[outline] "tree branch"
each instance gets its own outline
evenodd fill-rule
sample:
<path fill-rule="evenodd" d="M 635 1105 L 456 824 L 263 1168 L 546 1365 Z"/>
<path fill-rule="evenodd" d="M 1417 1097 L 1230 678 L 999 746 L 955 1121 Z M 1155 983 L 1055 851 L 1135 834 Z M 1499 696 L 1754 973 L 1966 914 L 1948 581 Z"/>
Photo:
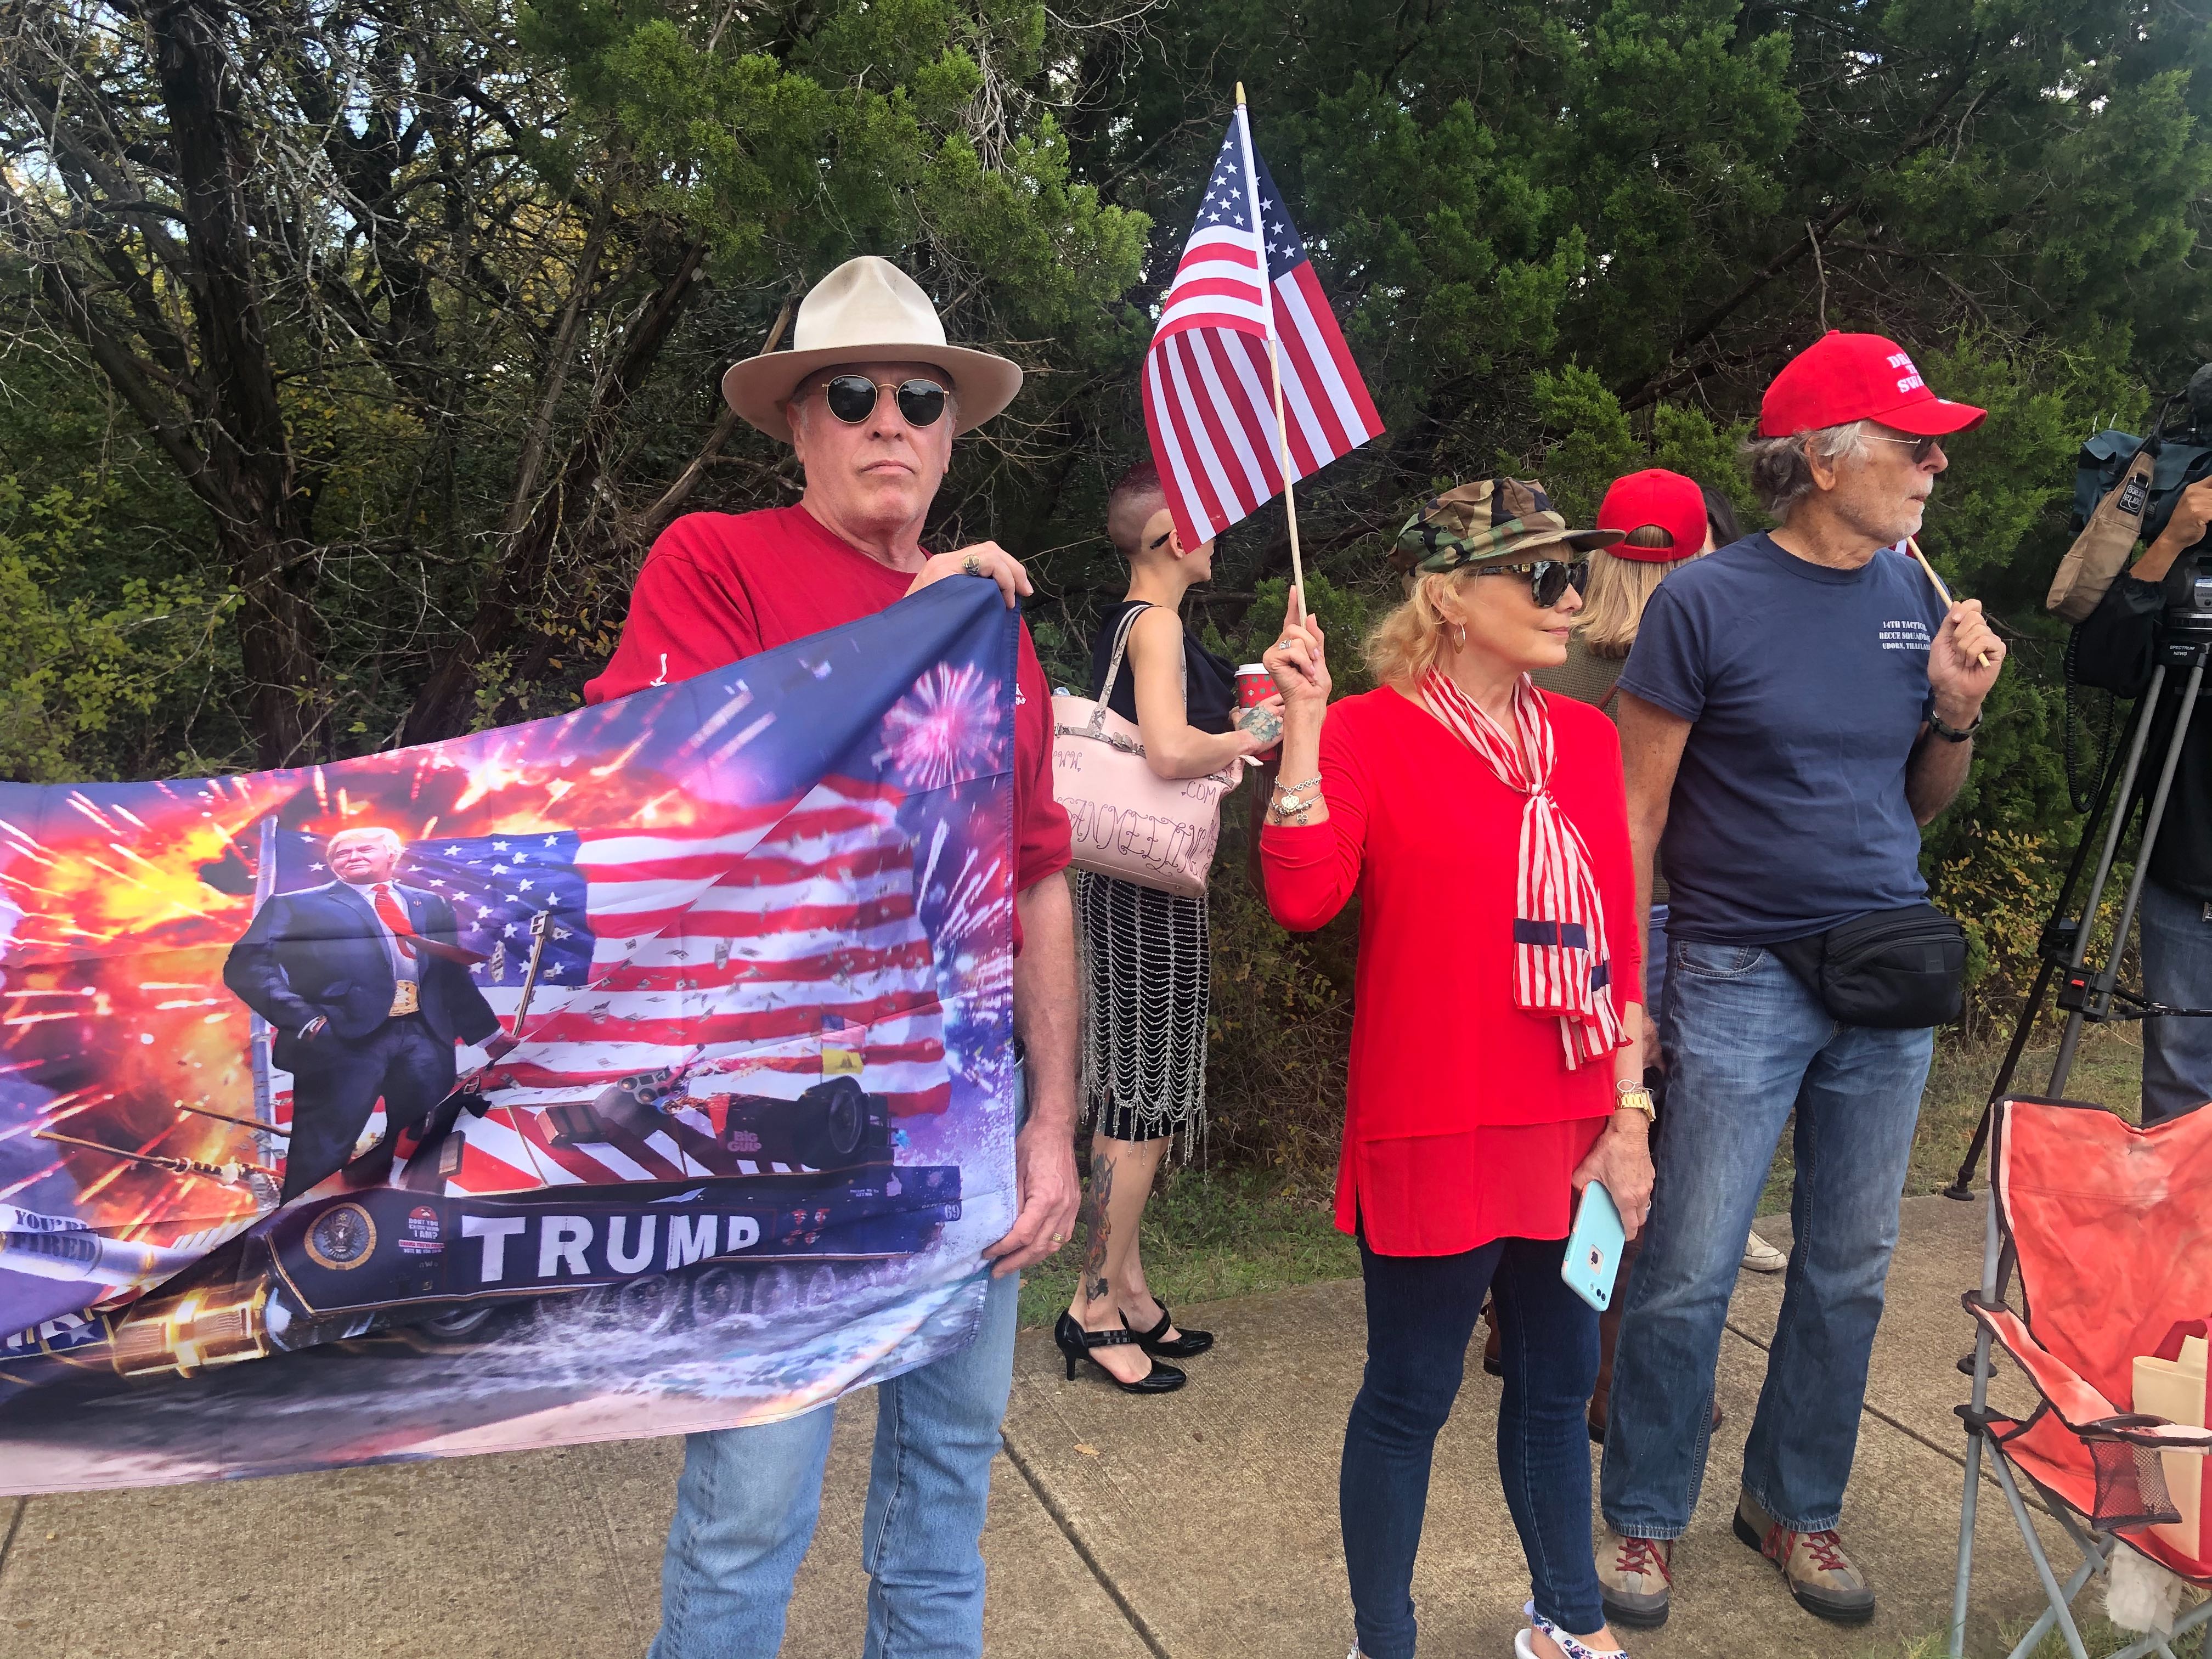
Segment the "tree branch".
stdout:
<path fill-rule="evenodd" d="M 702 236 L 684 246 L 672 270 L 629 329 L 618 359 L 595 392 L 592 406 L 552 486 L 543 494 L 492 575 L 468 627 L 441 659 L 420 690 L 402 729 L 405 743 L 436 741 L 464 729 L 477 665 L 498 648 L 525 606 L 537 597 L 555 545 L 571 525 L 572 513 L 587 505 L 599 477 L 619 415 L 656 359 L 676 323 L 696 291 L 708 242 Z"/>
<path fill-rule="evenodd" d="M 648 509 L 642 519 L 642 532 L 647 538 L 654 535 L 689 496 L 735 428 L 738 418 L 734 411 L 725 404 L 701 449 L 665 493 Z M 761 349 L 763 355 L 775 351 L 793 316 L 796 301 L 787 298 L 779 311 Z"/>

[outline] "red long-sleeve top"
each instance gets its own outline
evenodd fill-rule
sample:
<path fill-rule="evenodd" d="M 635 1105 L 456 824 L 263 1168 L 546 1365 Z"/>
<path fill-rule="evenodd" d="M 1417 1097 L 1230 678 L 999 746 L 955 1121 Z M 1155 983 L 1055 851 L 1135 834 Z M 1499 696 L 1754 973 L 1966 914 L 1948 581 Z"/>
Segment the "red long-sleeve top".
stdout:
<path fill-rule="evenodd" d="M 1502 1237 L 1565 1237 L 1571 1225 L 1571 1177 L 1614 1110 L 1613 1066 L 1605 1056 L 1569 1071 L 1557 1017 L 1522 1012 L 1514 1003 L 1512 927 L 1522 800 L 1431 714 L 1387 688 L 1330 707 L 1319 744 L 1326 823 L 1264 828 L 1261 844 L 1269 908 L 1286 928 L 1306 932 L 1328 922 L 1356 892 L 1362 902 L 1346 1116 L 1337 1187 L 1337 1224 L 1385 1255 L 1457 1254 Z M 1605 915 L 1617 1006 L 1641 1000 L 1641 967 L 1620 744 L 1612 723 L 1594 708 L 1546 694 L 1557 748 L 1551 791 L 1588 846 Z"/>

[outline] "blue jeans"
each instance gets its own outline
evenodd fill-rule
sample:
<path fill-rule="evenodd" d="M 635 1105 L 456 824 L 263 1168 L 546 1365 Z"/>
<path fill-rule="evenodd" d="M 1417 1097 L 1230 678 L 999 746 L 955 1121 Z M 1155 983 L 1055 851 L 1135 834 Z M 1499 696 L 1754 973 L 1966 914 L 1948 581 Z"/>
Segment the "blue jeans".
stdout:
<path fill-rule="evenodd" d="M 1669 907 L 1662 903 L 1650 907 L 1647 941 L 1648 958 L 1644 966 L 1645 1019 L 1650 1025 L 1657 1026 L 1663 1015 L 1668 963 Z"/>
<path fill-rule="evenodd" d="M 1019 1274 L 989 1279 L 975 1338 L 967 1346 L 878 1384 L 878 1413 L 863 1528 L 863 1562 L 870 1578 L 865 1659 L 975 1659 L 981 1654 L 985 1577 L 979 1541 L 987 1517 L 990 1472 L 1009 1398 L 1018 1308 Z M 690 1434 L 662 1571 L 662 1623 L 647 1659 L 776 1659 L 796 1573 L 814 1533 L 836 1412 L 832 1404 L 777 1423 Z M 1027 1121 L 1026 1073 L 1018 1062 L 1013 1089 L 1017 1125 Z"/>
<path fill-rule="evenodd" d="M 1879 1317 L 1934 1031 L 1838 1026 L 1796 975 L 1767 950 L 1674 940 L 1661 1041 L 1670 1066 L 1668 1105 L 1655 1148 L 1655 1201 L 1627 1287 L 1613 1377 L 1601 1486 L 1603 1516 L 1621 1534 L 1667 1539 L 1683 1534 L 1698 1500 L 1709 1439 L 1715 1370 L 1729 1302 L 1755 1208 L 1785 1121 L 1796 1109 L 1792 1248 L 1779 1320 L 1743 1459 L 1742 1486 L 1787 1528 L 1815 1532 L 1837 1526 L 1855 1452 L 1870 1348 Z"/>
<path fill-rule="evenodd" d="M 1359 1648 L 1369 1659 L 1413 1659 L 1417 1632 L 1410 1585 L 1425 1514 L 1434 1442 L 1455 1401 L 1469 1341 L 1487 1289 L 1497 1301 L 1505 1380 L 1496 1436 L 1501 1481 L 1529 1566 L 1536 1610 L 1571 1634 L 1591 1635 L 1604 1624 L 1589 1527 L 1589 1454 L 1584 1408 L 1598 1370 L 1598 1315 L 1567 1289 L 1560 1275 L 1564 1240 L 1500 1239 L 1461 1255 L 1427 1257 L 1381 1256 L 1360 1243 L 1368 1338 L 1364 1376 L 1346 1428 L 1340 1486 L 1341 1527 Z"/>
<path fill-rule="evenodd" d="M 2138 926 L 2145 994 L 2154 1001 L 2181 1007 L 2212 1008 L 2212 923 L 2203 902 L 2147 878 L 2142 890 Z M 2146 1127 L 2185 1114 L 2212 1099 L 2212 1019 L 2168 1018 L 2142 1021 L 2143 1059 L 2142 1119 Z"/>
<path fill-rule="evenodd" d="M 990 1470 L 1009 1394 L 1018 1300 L 1018 1274 L 991 1280 L 976 1339 L 969 1346 L 879 1384 L 872 1468 L 864 1517 L 863 1562 L 870 1576 L 866 1659 L 974 1659 L 981 1653 L 985 1571 L 978 1545 L 987 1514 Z M 662 1622 L 648 1659 L 773 1659 L 781 1648 L 795 1573 L 813 1535 L 836 1409 L 827 1405 L 785 1421 L 690 1435 L 662 1570 Z"/>

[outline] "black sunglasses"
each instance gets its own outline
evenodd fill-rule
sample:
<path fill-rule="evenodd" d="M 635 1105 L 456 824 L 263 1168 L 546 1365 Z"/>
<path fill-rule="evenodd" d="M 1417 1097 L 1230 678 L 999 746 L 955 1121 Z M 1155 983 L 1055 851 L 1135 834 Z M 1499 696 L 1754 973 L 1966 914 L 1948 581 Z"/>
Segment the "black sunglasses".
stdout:
<path fill-rule="evenodd" d="M 1936 435 L 1919 435 L 1911 437 L 1894 436 L 1887 434 L 1868 433 L 1863 434 L 1884 441 L 1911 445 L 1911 459 L 1913 465 L 1924 465 L 1938 447 L 1940 438 Z"/>
<path fill-rule="evenodd" d="M 866 421 L 876 408 L 879 390 L 892 391 L 900 416 L 913 428 L 926 428 L 936 422 L 945 412 L 948 393 L 944 386 L 932 380 L 915 377 L 900 383 L 875 383 L 861 375 L 842 374 L 830 379 L 823 386 L 824 400 L 830 412 L 843 423 L 858 424 Z"/>
<path fill-rule="evenodd" d="M 1481 565 L 1476 568 L 1479 574 L 1528 574 L 1533 599 L 1539 608 L 1549 609 L 1557 605 L 1571 585 L 1577 594 L 1586 593 L 1589 577 L 1589 565 L 1586 557 L 1570 561 L 1540 560 L 1523 563 Z"/>

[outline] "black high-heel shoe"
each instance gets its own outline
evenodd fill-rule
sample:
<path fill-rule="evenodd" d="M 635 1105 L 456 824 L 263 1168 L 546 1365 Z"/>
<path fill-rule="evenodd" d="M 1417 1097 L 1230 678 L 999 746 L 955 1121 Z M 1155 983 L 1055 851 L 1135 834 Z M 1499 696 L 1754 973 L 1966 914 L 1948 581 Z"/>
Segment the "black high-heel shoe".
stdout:
<path fill-rule="evenodd" d="M 1180 1389 L 1187 1379 L 1181 1369 L 1156 1361 L 1147 1375 L 1133 1382 L 1125 1382 L 1090 1354 L 1090 1350 L 1105 1346 L 1137 1344 L 1138 1339 L 1123 1326 L 1101 1332 L 1089 1332 L 1064 1310 L 1054 1327 L 1054 1340 L 1065 1359 L 1066 1379 L 1074 1380 L 1079 1361 L 1087 1362 L 1121 1391 L 1134 1394 L 1163 1394 Z"/>
<path fill-rule="evenodd" d="M 1173 1340 L 1164 1340 L 1166 1332 L 1173 1327 L 1171 1312 L 1164 1303 L 1160 1303 L 1161 1318 L 1150 1331 L 1133 1333 L 1136 1340 L 1147 1354 L 1158 1358 L 1181 1360 L 1206 1353 L 1214 1346 L 1214 1337 L 1211 1332 L 1187 1329 Z M 1127 1316 L 1122 1315 L 1124 1325 L 1128 1325 Z"/>

